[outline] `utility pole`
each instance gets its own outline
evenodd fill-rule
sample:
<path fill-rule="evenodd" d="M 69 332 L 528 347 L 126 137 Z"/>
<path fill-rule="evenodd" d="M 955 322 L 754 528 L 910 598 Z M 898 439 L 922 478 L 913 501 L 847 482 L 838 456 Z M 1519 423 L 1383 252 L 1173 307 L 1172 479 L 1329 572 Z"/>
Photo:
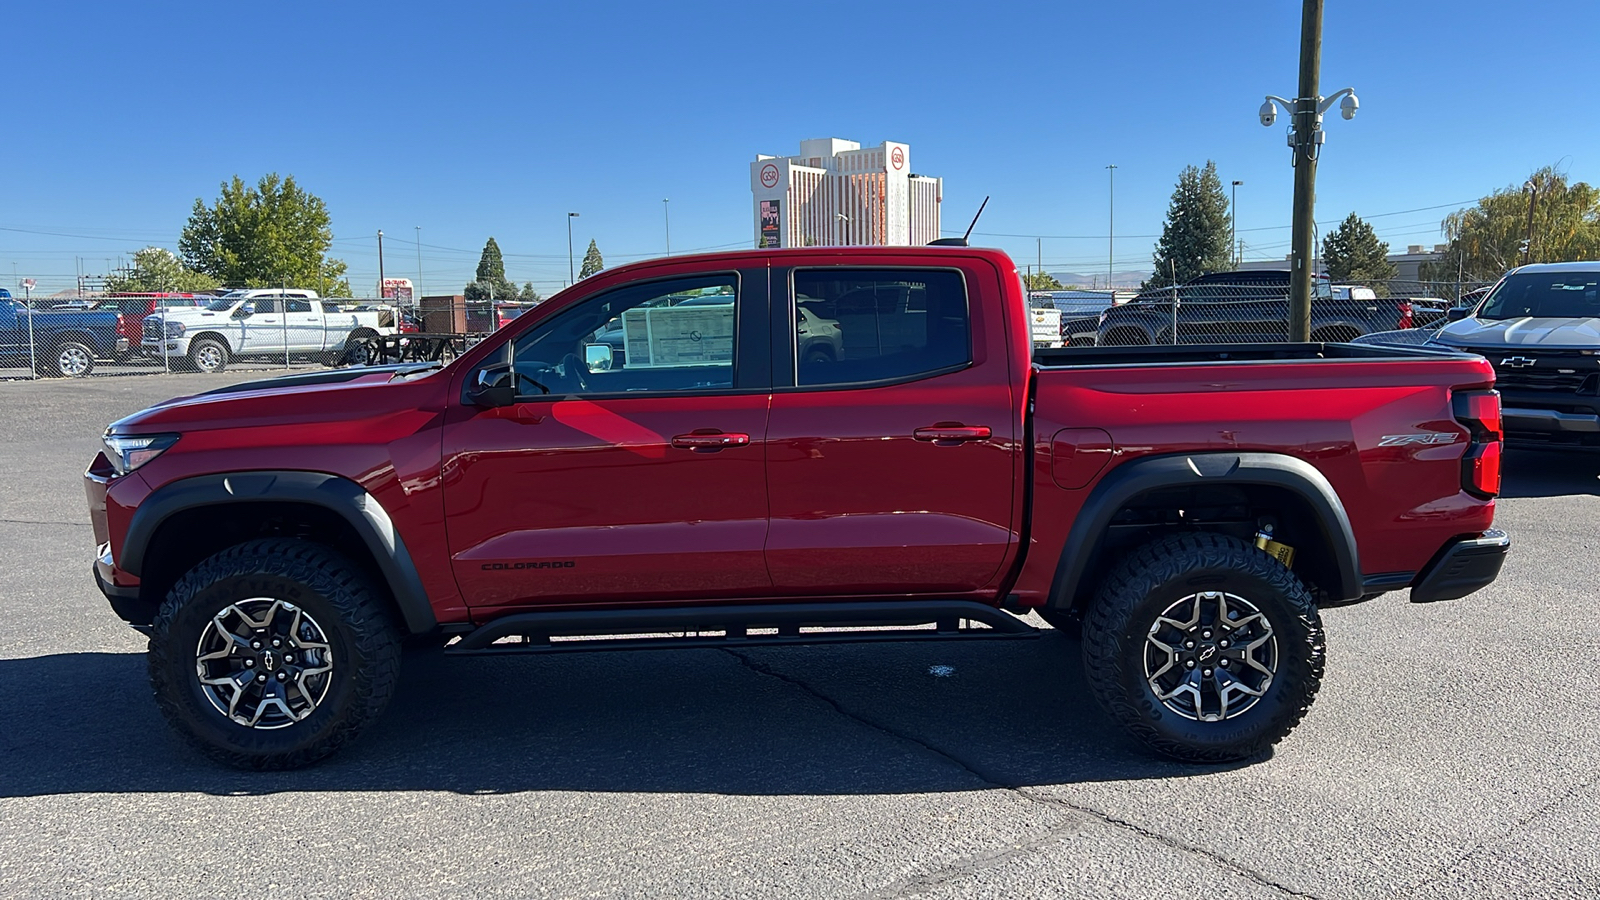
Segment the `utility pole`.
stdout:
<path fill-rule="evenodd" d="M 414 309 L 419 306 L 422 293 L 422 257 L 420 249 L 420 225 L 414 226 L 416 238 L 417 260 L 417 266 L 418 274 L 412 300 Z"/>
<path fill-rule="evenodd" d="M 1313 272 L 1312 267 L 1316 163 L 1321 138 L 1319 103 L 1319 78 L 1323 0 L 1303 0 L 1299 85 L 1294 104 L 1293 164 L 1295 169 L 1293 196 L 1291 275 L 1289 305 L 1289 341 L 1294 342 L 1309 342 Z"/>
<path fill-rule="evenodd" d="M 1245 182 L 1241 180 L 1231 180 L 1232 194 L 1230 219 L 1231 243 L 1235 245 L 1234 262 L 1233 267 L 1237 270 L 1242 263 L 1241 257 L 1242 253 L 1238 250 L 1237 227 L 1237 188 Z"/>
<path fill-rule="evenodd" d="M 1535 210 L 1539 185 L 1537 177 L 1529 179 L 1525 186 L 1529 188 L 1530 195 L 1526 238 L 1523 249 L 1521 265 L 1527 265 L 1530 259 L 1532 246 Z"/>
<path fill-rule="evenodd" d="M 573 260 L 572 219 L 580 215 L 576 212 L 568 212 L 567 226 L 569 243 L 569 285 L 575 284 L 575 270 Z"/>
<path fill-rule="evenodd" d="M 666 255 L 671 256 L 670 241 L 670 221 L 669 202 L 670 198 L 663 198 L 666 242 Z"/>
<path fill-rule="evenodd" d="M 1114 180 L 1115 164 L 1106 165 L 1109 175 L 1109 204 L 1108 227 L 1108 290 L 1114 291 Z"/>
<path fill-rule="evenodd" d="M 383 251 L 383 232 L 380 228 L 377 232 L 378 260 L 379 273 L 378 284 L 378 292 L 377 296 L 380 301 L 383 297 L 384 270 Z"/>
<path fill-rule="evenodd" d="M 1042 256 L 1042 238 L 1036 238 L 1037 267 L 1036 271 L 1041 277 L 1043 273 Z"/>

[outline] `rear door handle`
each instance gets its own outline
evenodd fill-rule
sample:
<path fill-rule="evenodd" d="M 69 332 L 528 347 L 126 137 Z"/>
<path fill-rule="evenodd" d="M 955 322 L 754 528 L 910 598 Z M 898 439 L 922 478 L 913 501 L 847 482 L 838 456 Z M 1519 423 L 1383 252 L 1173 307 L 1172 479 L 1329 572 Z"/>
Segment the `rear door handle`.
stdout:
<path fill-rule="evenodd" d="M 954 443 L 987 440 L 992 436 L 991 428 L 985 426 L 941 425 L 917 428 L 914 432 L 914 436 L 917 440 L 941 443 L 946 442 Z"/>
<path fill-rule="evenodd" d="M 671 442 L 674 447 L 694 450 L 698 452 L 714 452 L 728 447 L 749 445 L 750 440 L 749 435 L 742 433 L 726 433 L 714 431 L 703 430 L 674 436 Z"/>

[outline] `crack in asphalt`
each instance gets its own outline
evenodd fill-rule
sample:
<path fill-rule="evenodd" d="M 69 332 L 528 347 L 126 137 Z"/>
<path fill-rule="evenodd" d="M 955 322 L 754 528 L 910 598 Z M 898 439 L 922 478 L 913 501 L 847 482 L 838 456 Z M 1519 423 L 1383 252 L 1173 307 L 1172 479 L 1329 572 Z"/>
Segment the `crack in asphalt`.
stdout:
<path fill-rule="evenodd" d="M 92 527 L 92 523 L 84 522 L 48 521 L 5 519 L 0 519 L 0 524 L 36 525 L 47 526 L 62 526 L 85 527 Z"/>
<path fill-rule="evenodd" d="M 1516 820 L 1507 828 L 1491 836 L 1485 836 L 1449 863 L 1438 868 L 1434 875 L 1401 886 L 1396 893 L 1410 894 L 1454 870 L 1486 848 L 1492 841 L 1498 843 L 1521 831 L 1538 819 L 1544 816 L 1577 794 L 1594 786 L 1597 780 L 1593 776 L 1570 787 L 1534 810 Z"/>
<path fill-rule="evenodd" d="M 868 728 L 914 745 L 968 773 L 989 787 L 1005 791 L 1027 802 L 1071 813 L 1072 820 L 1026 842 L 978 854 L 943 866 L 931 872 L 905 879 L 874 892 L 870 896 L 885 899 L 906 897 L 959 880 L 994 864 L 1044 848 L 1079 830 L 1090 820 L 1128 831 L 1156 841 L 1173 850 L 1202 859 L 1286 896 L 1319 900 L 1318 895 L 1295 890 L 1272 880 L 1263 873 L 1202 847 L 1194 846 L 1091 807 L 1062 799 L 1036 796 L 1019 785 L 985 772 L 950 752 L 912 734 L 861 716 L 810 685 L 730 648 L 721 648 L 751 671 L 779 680 L 826 704 L 841 716 Z"/>

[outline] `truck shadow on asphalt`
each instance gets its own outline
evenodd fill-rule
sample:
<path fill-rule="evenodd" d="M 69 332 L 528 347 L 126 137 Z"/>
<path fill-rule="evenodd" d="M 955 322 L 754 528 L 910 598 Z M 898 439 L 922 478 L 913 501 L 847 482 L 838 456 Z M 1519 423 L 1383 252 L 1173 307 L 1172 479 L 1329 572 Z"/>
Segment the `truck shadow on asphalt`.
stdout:
<path fill-rule="evenodd" d="M 1126 737 L 1101 713 L 1084 685 L 1077 641 L 1049 632 L 1037 641 L 850 645 L 810 648 L 608 652 L 548 656 L 447 658 L 436 652 L 408 655 L 397 694 L 381 721 L 355 744 L 319 766 L 289 773 L 245 773 L 223 768 L 183 746 L 165 725 L 149 696 L 142 654 L 87 653 L 0 660 L 0 797 L 96 792 L 199 792 L 222 795 L 307 791 L 448 791 L 473 795 L 552 790 L 595 792 L 682 792 L 751 795 L 895 794 L 1198 775 L 1226 768 L 1186 766 L 1156 758 Z"/>
<path fill-rule="evenodd" d="M 1600 495 L 1600 452 L 1579 453 L 1513 449 L 1506 453 L 1503 468 L 1502 498 L 1532 498 L 1577 495 Z"/>

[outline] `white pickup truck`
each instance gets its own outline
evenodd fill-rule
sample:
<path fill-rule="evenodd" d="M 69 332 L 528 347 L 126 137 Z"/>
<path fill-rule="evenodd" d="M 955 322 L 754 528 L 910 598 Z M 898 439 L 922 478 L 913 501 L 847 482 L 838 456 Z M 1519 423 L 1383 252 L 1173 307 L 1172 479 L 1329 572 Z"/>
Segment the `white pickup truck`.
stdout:
<path fill-rule="evenodd" d="M 141 348 L 146 355 L 158 360 L 163 358 L 205 373 L 221 372 L 232 360 L 247 357 L 314 357 L 330 363 L 363 361 L 344 357 L 362 352 L 366 338 L 398 332 L 398 316 L 392 307 L 344 311 L 338 301 L 321 298 L 313 291 L 259 289 L 232 291 L 205 307 L 163 310 L 144 319 Z"/>

